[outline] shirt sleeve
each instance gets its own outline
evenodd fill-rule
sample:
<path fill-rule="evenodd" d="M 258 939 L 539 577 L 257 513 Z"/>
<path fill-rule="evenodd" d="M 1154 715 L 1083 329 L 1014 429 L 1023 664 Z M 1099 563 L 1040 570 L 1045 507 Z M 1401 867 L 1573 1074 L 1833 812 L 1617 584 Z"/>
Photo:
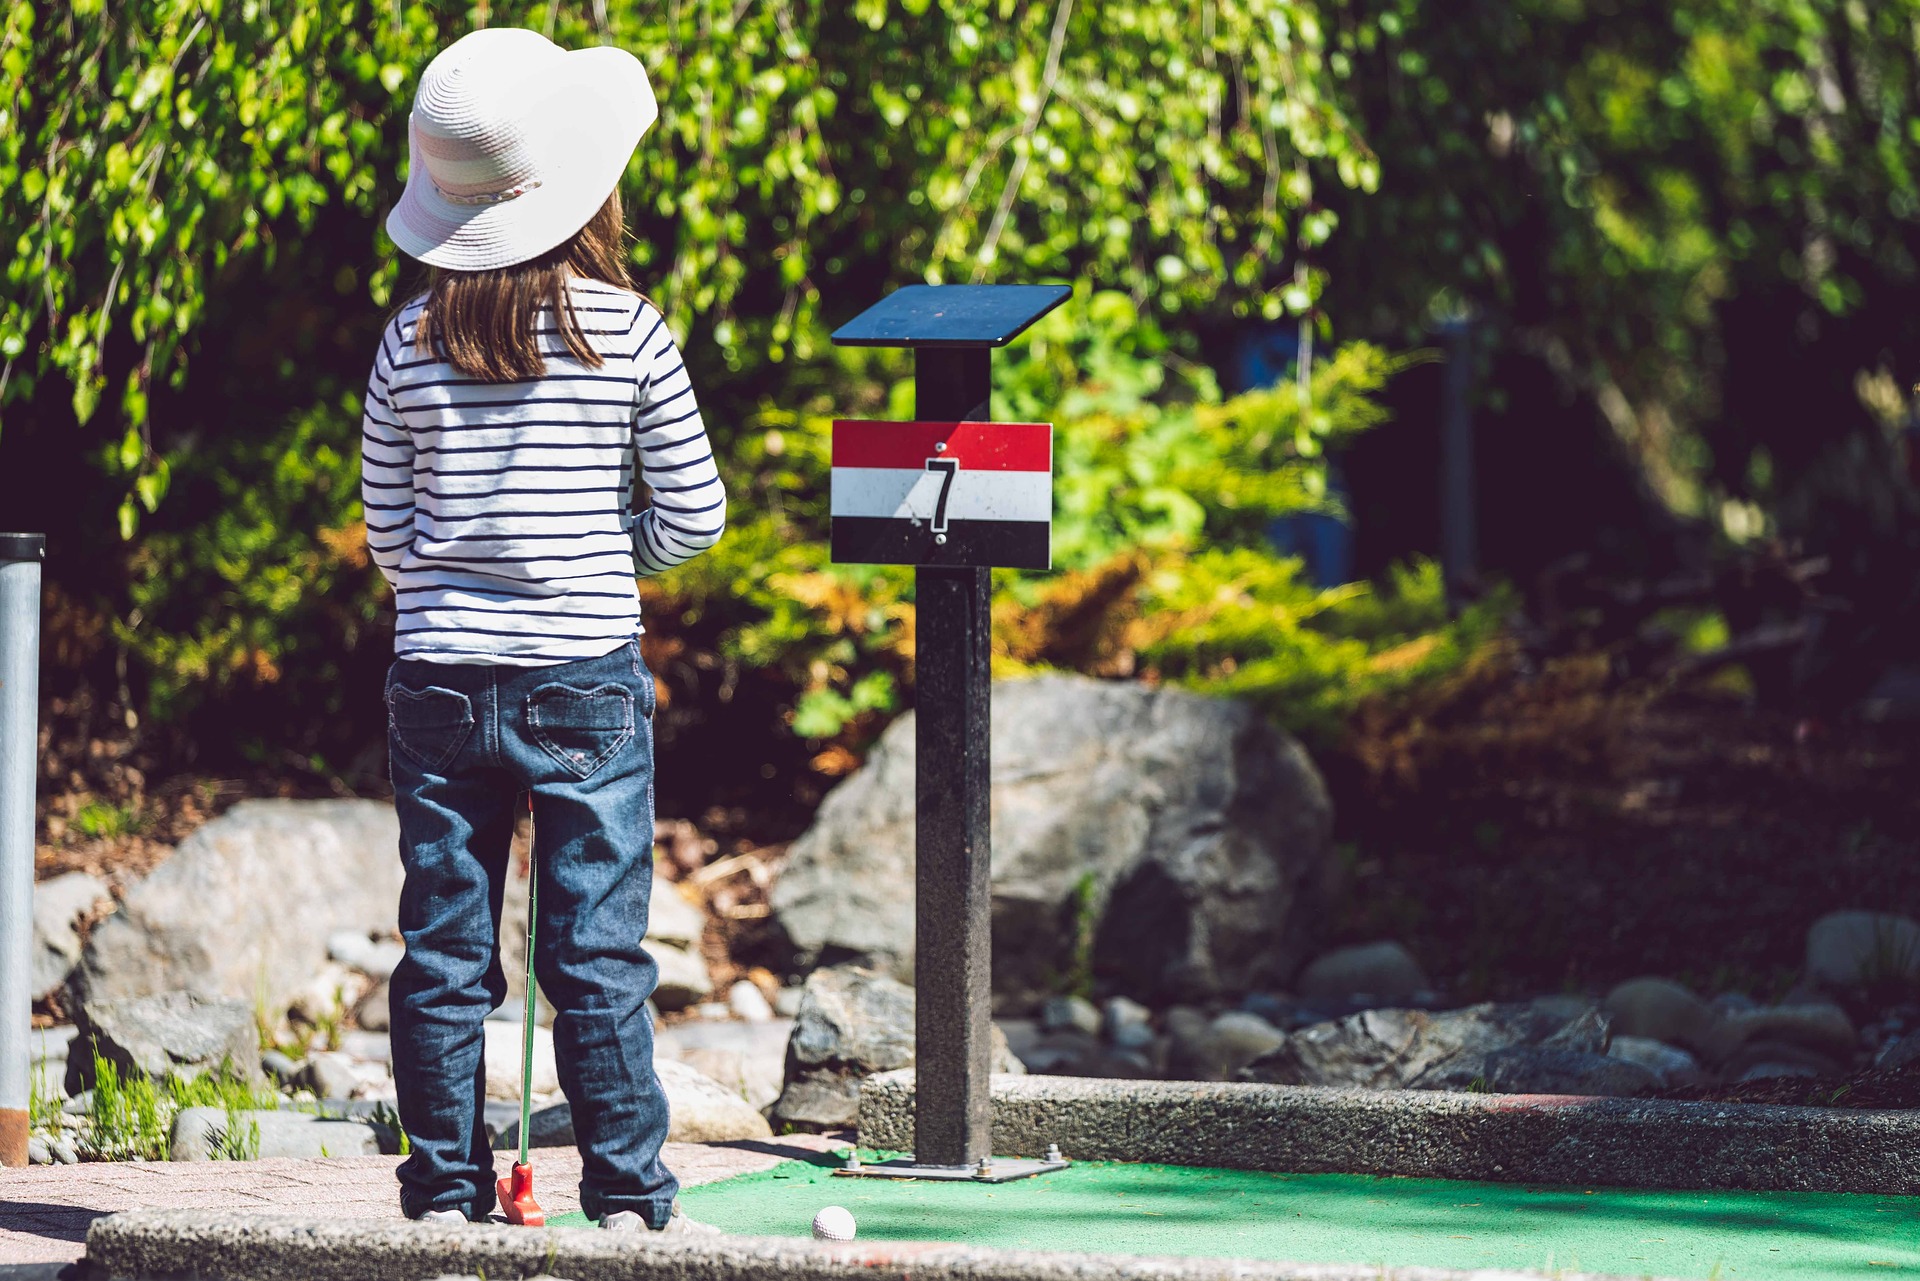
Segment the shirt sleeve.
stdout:
<path fill-rule="evenodd" d="M 644 336 L 638 348 L 638 395 L 634 428 L 636 471 L 651 492 L 651 503 L 633 521 L 637 568 L 642 576 L 654 575 L 686 561 L 717 543 L 724 531 L 726 495 L 681 355 L 659 312 L 643 304 L 636 320 L 636 330 Z"/>
<path fill-rule="evenodd" d="M 398 316 L 385 332 L 371 372 L 363 408 L 361 484 L 369 553 L 389 583 L 397 585 L 398 569 L 412 542 L 414 525 L 413 465 L 415 448 L 391 397 L 392 372 L 402 333 Z"/>

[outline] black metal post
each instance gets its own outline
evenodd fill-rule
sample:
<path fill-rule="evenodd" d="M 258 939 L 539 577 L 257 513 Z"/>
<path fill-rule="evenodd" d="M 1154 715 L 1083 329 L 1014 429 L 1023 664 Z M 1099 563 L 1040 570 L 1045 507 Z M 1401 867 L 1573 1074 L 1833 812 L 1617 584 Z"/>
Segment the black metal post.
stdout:
<path fill-rule="evenodd" d="M 918 649 L 916 655 L 917 768 L 916 773 L 916 1161 L 923 1165 L 963 1167 L 991 1156 L 991 1119 L 988 1078 L 991 1063 L 989 726 L 990 722 L 990 580 L 985 568 L 920 567 L 916 571 Z M 916 353 L 917 417 L 923 421 L 987 421 L 990 416 L 990 350 L 920 348 Z"/>

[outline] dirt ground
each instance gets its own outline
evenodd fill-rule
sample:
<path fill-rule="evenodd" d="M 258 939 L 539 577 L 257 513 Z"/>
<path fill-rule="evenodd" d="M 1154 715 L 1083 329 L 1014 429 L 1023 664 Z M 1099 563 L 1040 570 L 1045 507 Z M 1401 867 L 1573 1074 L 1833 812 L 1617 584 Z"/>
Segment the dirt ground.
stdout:
<path fill-rule="evenodd" d="M 1920 912 L 1920 790 L 1914 775 L 1920 727 L 1819 722 L 1747 706 L 1736 690 L 1619 685 L 1570 661 L 1519 684 L 1493 675 L 1466 696 L 1361 725 L 1352 744 L 1326 762 L 1348 874 L 1335 913 L 1335 942 L 1395 937 L 1411 948 L 1445 990 L 1474 999 L 1516 998 L 1556 991 L 1601 992 L 1627 978 L 1650 973 L 1680 980 L 1709 995 L 1736 991 L 1761 1001 L 1782 997 L 1799 981 L 1808 926 L 1834 909 Z"/>

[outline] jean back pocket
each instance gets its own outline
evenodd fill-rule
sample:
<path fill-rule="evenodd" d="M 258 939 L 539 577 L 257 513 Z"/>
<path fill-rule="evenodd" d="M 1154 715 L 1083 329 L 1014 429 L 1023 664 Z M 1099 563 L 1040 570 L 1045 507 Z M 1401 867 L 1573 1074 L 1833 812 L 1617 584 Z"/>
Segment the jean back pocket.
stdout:
<path fill-rule="evenodd" d="M 457 755 L 470 735 L 474 722 L 471 703 L 466 695 L 443 687 L 431 686 L 418 690 L 396 684 L 389 689 L 388 699 L 390 735 L 395 746 L 427 771 L 437 771 L 446 767 Z"/>
<path fill-rule="evenodd" d="M 528 726 L 531 739 L 568 772 L 583 780 L 595 773 L 635 735 L 634 693 L 618 683 L 609 683 L 584 690 L 556 682 L 536 688 L 528 698 Z"/>

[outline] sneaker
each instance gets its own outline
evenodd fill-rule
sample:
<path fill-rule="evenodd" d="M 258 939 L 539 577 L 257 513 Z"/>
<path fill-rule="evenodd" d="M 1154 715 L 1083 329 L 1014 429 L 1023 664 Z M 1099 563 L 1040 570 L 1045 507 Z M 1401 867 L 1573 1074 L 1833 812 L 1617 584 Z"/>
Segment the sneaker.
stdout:
<path fill-rule="evenodd" d="M 599 1225 L 603 1230 L 634 1233 L 646 1231 L 663 1234 L 720 1235 L 720 1230 L 713 1226 L 693 1219 L 685 1215 L 676 1202 L 665 1226 L 655 1229 L 650 1227 L 638 1212 L 628 1210 L 614 1212 L 601 1220 Z"/>
<path fill-rule="evenodd" d="M 458 1209 L 444 1209 L 442 1210 L 431 1210 L 422 1214 L 417 1221 L 425 1223 L 463 1225 L 469 1222 L 467 1215 Z"/>

